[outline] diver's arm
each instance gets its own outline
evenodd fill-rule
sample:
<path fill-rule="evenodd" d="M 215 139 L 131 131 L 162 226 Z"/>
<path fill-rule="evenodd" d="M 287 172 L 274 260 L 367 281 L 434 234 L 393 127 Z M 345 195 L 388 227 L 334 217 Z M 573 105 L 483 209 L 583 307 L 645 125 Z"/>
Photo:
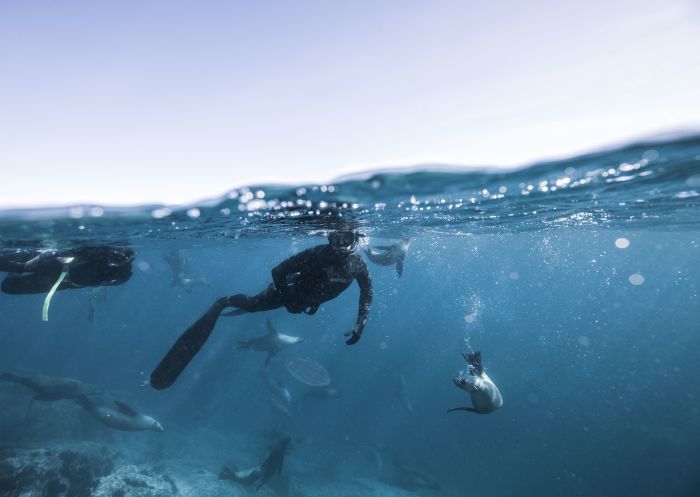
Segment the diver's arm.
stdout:
<path fill-rule="evenodd" d="M 356 324 L 350 332 L 345 334 L 350 336 L 346 342 L 349 346 L 355 343 L 360 339 L 368 316 L 372 301 L 372 289 L 371 278 L 367 266 L 362 259 L 358 255 L 355 265 L 355 277 L 360 288 L 359 306 Z"/>
<path fill-rule="evenodd" d="M 25 267 L 25 263 L 12 260 L 5 260 L 0 258 L 0 272 L 17 273 L 22 273 L 26 272 Z"/>
<path fill-rule="evenodd" d="M 44 267 L 52 261 L 57 252 L 55 250 L 39 251 L 12 250 L 0 254 L 0 271 L 14 273 L 19 273 L 34 272 Z"/>

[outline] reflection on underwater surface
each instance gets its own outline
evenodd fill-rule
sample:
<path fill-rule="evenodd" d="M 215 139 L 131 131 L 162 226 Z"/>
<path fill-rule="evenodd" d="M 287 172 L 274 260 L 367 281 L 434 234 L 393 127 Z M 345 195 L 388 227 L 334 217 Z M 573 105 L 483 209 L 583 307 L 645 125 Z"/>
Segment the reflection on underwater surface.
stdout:
<path fill-rule="evenodd" d="M 271 188 L 251 189 L 215 204 L 154 215 L 155 207 L 126 215 L 105 210 L 95 217 L 88 208 L 62 219 L 4 213 L 0 226 L 3 247 L 72 246 L 84 243 L 128 245 L 136 251 L 131 280 L 119 286 L 99 287 L 100 299 L 88 288 L 56 292 L 49 322 L 41 322 L 42 295 L 0 295 L 0 371 L 72 378 L 101 389 L 89 400 L 108 406 L 115 399 L 160 421 L 164 432 L 121 432 L 104 425 L 71 398 L 31 403 L 33 392 L 18 383 L 0 381 L 0 495 L 17 495 L 41 487 L 47 495 L 253 495 L 253 488 L 217 479 L 224 465 L 235 471 L 261 464 L 281 439 L 292 437 L 280 474 L 269 478 L 259 495 L 365 495 L 544 496 L 581 495 L 692 496 L 700 490 L 700 366 L 699 237 L 700 140 L 689 139 L 612 151 L 505 174 L 461 175 L 461 183 L 436 175 L 380 175 L 362 182 L 304 189 L 304 211 L 285 204 L 288 197 Z M 366 236 L 362 249 L 411 239 L 400 279 L 394 266 L 370 265 L 374 296 L 363 338 L 350 348 L 342 335 L 357 317 L 357 284 L 310 316 L 278 310 L 221 319 L 205 346 L 170 389 L 159 392 L 141 384 L 175 340 L 218 296 L 256 293 L 270 281 L 270 269 L 288 256 L 326 241 L 319 235 L 327 228 L 320 202 L 332 203 Z M 483 352 L 485 370 L 503 394 L 503 406 L 489 415 L 446 411 L 469 398 L 453 384 L 454 373 L 465 366 L 461 353 Z M 304 340 L 276 351 L 266 369 L 266 355 L 238 346 L 269 334 L 268 317 L 277 333 Z M 301 357 L 321 366 L 331 385 L 312 386 L 319 373 L 305 373 L 312 384 L 299 382 L 287 368 Z"/>

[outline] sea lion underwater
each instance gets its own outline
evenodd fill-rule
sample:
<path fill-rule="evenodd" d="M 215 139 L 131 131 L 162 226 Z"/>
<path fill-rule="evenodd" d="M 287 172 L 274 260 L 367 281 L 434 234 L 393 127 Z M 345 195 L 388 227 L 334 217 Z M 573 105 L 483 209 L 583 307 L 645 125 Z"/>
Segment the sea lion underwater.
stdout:
<path fill-rule="evenodd" d="M 59 377 L 53 377 L 40 375 L 3 372 L 0 375 L 0 380 L 19 384 L 33 391 L 34 394 L 27 407 L 24 419 L 26 424 L 28 420 L 34 401 L 49 402 L 61 400 L 74 400 L 80 397 L 91 395 L 100 395 L 102 392 L 99 387 L 75 379 Z"/>
<path fill-rule="evenodd" d="M 281 380 L 272 378 L 267 374 L 266 370 L 261 370 L 260 375 L 268 388 L 271 395 L 270 400 L 272 409 L 281 414 L 287 417 L 291 417 L 290 407 L 292 398 L 289 389 L 285 386 Z"/>
<path fill-rule="evenodd" d="M 483 369 L 481 361 L 481 353 L 478 351 L 472 354 L 462 354 L 468 365 L 466 369 L 458 371 L 453 380 L 455 385 L 459 388 L 470 393 L 473 407 L 459 407 L 448 410 L 450 412 L 459 410 L 484 414 L 492 412 L 499 408 L 503 405 L 503 400 L 499 390 Z"/>
<path fill-rule="evenodd" d="M 264 335 L 253 338 L 249 340 L 239 340 L 237 349 L 248 349 L 261 352 L 266 352 L 267 356 L 265 362 L 265 366 L 267 367 L 271 359 L 281 351 L 291 346 L 301 343 L 304 339 L 300 337 L 293 336 L 280 333 L 276 330 L 269 318 L 266 322 L 268 333 Z"/>
<path fill-rule="evenodd" d="M 189 293 L 196 287 L 212 287 L 204 278 L 193 278 L 189 276 L 186 270 L 187 261 L 183 252 L 177 248 L 164 253 L 164 259 L 171 269 L 173 274 L 171 285 L 173 288 L 178 287 L 183 289 Z"/>
<path fill-rule="evenodd" d="M 402 462 L 396 454 L 393 462 L 396 469 L 392 483 L 397 486 L 413 492 L 420 489 L 439 491 L 441 487 L 437 479 L 430 475 L 422 469 L 411 467 Z"/>
<path fill-rule="evenodd" d="M 403 373 L 403 371 L 399 371 L 397 382 L 396 394 L 404 410 L 408 413 L 412 413 L 412 404 L 408 395 L 407 386 L 407 382 Z"/>
<path fill-rule="evenodd" d="M 98 405 L 83 395 L 74 401 L 82 407 L 100 422 L 112 428 L 124 431 L 154 431 L 163 432 L 163 427 L 159 422 L 150 416 L 138 413 L 127 405 L 118 401 L 114 401 L 116 409 L 110 407 Z"/>
<path fill-rule="evenodd" d="M 276 444 L 266 459 L 259 465 L 245 470 L 233 471 L 227 467 L 224 467 L 219 474 L 219 479 L 232 481 L 238 483 L 248 486 L 255 485 L 255 490 L 259 490 L 270 478 L 277 474 L 280 474 L 283 466 L 284 456 L 292 439 L 286 436 Z"/>
<path fill-rule="evenodd" d="M 400 242 L 386 246 L 376 246 L 363 251 L 370 261 L 378 265 L 385 266 L 395 265 L 398 277 L 402 276 L 404 260 L 408 249 L 410 245 L 410 239 L 404 239 Z"/>
<path fill-rule="evenodd" d="M 40 375 L 4 372 L 0 374 L 0 380 L 20 384 L 28 388 L 34 392 L 33 400 L 43 401 L 70 400 L 83 396 L 90 395 L 97 395 L 102 393 L 98 387 L 75 379 L 58 377 L 52 377 Z"/>

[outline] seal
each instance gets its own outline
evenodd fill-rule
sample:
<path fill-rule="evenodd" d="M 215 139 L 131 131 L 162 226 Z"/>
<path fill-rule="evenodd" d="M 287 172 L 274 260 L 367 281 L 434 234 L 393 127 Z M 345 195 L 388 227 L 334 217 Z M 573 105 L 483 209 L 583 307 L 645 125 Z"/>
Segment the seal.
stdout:
<path fill-rule="evenodd" d="M 264 369 L 260 371 L 260 375 L 267 387 L 270 393 L 270 403 L 273 410 L 287 417 L 291 417 L 290 407 L 292 399 L 290 391 L 285 386 L 281 380 L 271 378 Z"/>
<path fill-rule="evenodd" d="M 398 277 L 402 276 L 404 261 L 407 251 L 410 245 L 410 239 L 404 239 L 400 242 L 386 246 L 376 246 L 372 248 L 364 250 L 365 254 L 371 262 L 381 266 L 386 266 L 395 265 Z"/>
<path fill-rule="evenodd" d="M 273 476 L 280 473 L 282 469 L 284 457 L 292 438 L 287 436 L 278 442 L 264 461 L 259 465 L 249 469 L 234 471 L 224 466 L 219 475 L 219 479 L 223 480 L 227 480 L 249 486 L 254 485 L 257 491 Z"/>
<path fill-rule="evenodd" d="M 267 323 L 268 333 L 264 335 L 253 338 L 249 340 L 239 340 L 237 349 L 248 349 L 260 352 L 266 352 L 267 356 L 265 362 L 265 367 L 267 367 L 271 359 L 281 351 L 289 347 L 300 343 L 305 340 L 301 337 L 293 336 L 280 333 L 274 327 L 270 319 L 267 319 Z"/>
<path fill-rule="evenodd" d="M 196 287 L 207 287 L 211 288 L 211 284 L 203 278 L 193 278 L 189 276 L 187 270 L 186 271 L 187 260 L 183 252 L 178 249 L 173 249 L 163 255 L 166 262 L 170 267 L 172 271 L 172 278 L 171 285 L 173 288 L 178 287 L 189 293 Z"/>
<path fill-rule="evenodd" d="M 127 405 L 119 401 L 113 401 L 117 409 L 106 406 L 100 406 L 83 396 L 75 399 L 75 402 L 82 407 L 100 422 L 111 428 L 124 431 L 152 431 L 163 432 L 163 427 L 159 422 L 150 416 L 138 413 Z"/>
<path fill-rule="evenodd" d="M 49 402 L 64 400 L 74 400 L 79 397 L 91 395 L 100 395 L 102 392 L 99 387 L 72 378 L 54 377 L 39 375 L 4 372 L 0 374 L 0 380 L 22 385 L 30 390 L 34 393 L 27 406 L 24 419 L 25 423 L 28 422 L 34 401 Z"/>
<path fill-rule="evenodd" d="M 421 469 L 412 467 L 401 461 L 399 454 L 395 455 L 393 463 L 396 470 L 392 483 L 401 488 L 414 492 L 423 489 L 431 490 L 437 492 L 441 489 L 438 480 Z"/>
<path fill-rule="evenodd" d="M 481 361 L 481 353 L 478 351 L 472 354 L 462 354 L 468 365 L 466 369 L 458 371 L 453 380 L 455 385 L 459 388 L 470 393 L 473 407 L 459 407 L 448 410 L 450 412 L 459 410 L 484 414 L 490 413 L 503 406 L 503 400 L 499 390 L 483 369 Z"/>
<path fill-rule="evenodd" d="M 103 392 L 98 387 L 75 379 L 58 377 L 52 377 L 40 375 L 5 372 L 0 373 L 0 380 L 20 384 L 28 388 L 34 392 L 34 396 L 32 400 L 42 401 L 46 402 L 60 400 L 71 400 L 82 396 L 91 395 L 97 395 Z"/>
<path fill-rule="evenodd" d="M 398 377 L 398 381 L 396 387 L 396 394 L 403 408 L 407 413 L 411 414 L 413 410 L 412 404 L 409 397 L 407 389 L 407 382 L 405 377 L 403 371 L 399 371 Z"/>

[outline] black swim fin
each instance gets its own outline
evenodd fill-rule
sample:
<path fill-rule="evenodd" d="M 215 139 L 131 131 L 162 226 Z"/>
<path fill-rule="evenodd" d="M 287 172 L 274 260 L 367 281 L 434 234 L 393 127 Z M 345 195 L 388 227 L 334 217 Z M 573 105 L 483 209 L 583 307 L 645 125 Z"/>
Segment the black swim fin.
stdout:
<path fill-rule="evenodd" d="M 228 298 L 222 297 L 215 302 L 204 315 L 181 335 L 165 356 L 151 374 L 150 379 L 151 386 L 156 389 L 164 389 L 170 387 L 207 341 L 223 309 L 228 306 Z"/>

